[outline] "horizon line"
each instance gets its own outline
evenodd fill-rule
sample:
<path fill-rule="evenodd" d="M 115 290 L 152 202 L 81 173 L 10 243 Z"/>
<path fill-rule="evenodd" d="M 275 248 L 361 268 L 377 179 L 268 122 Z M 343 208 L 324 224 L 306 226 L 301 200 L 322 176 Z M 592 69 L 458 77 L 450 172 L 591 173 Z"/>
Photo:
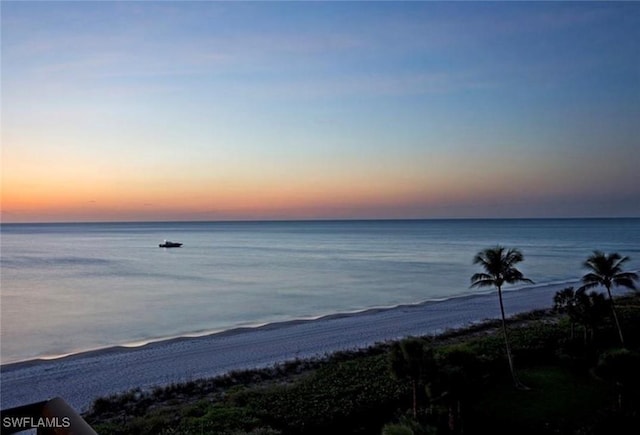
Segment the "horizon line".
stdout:
<path fill-rule="evenodd" d="M 408 221 L 428 221 L 499 220 L 575 220 L 640 219 L 640 216 L 580 216 L 568 217 L 563 217 L 443 217 L 421 218 L 311 218 L 289 219 L 215 219 L 193 220 L 124 220 L 102 221 L 36 221 L 14 222 L 3 222 L 0 219 L 0 225 L 54 225 L 58 224 L 62 225 L 69 224 L 133 224 L 192 223 L 284 223 L 307 222 L 361 222 L 366 221 L 370 222 L 391 221 L 407 222 Z"/>

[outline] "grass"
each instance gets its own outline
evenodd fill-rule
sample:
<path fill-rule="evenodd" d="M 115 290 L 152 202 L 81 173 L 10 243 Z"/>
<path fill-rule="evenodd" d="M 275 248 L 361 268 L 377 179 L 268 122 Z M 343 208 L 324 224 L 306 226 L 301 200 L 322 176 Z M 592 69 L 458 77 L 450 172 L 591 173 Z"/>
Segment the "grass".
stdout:
<path fill-rule="evenodd" d="M 507 432 L 516 429 L 520 434 L 552 433 L 557 431 L 562 433 L 569 428 L 579 427 L 591 420 L 595 411 L 606 408 L 615 400 L 611 386 L 594 378 L 587 373 L 578 373 L 563 366 L 543 366 L 529 368 L 519 371 L 519 377 L 531 390 L 525 391 L 514 389 L 510 378 L 505 377 L 484 392 L 481 399 L 474 406 L 474 411 L 470 419 L 471 426 L 475 428 L 474 433 L 490 432 L 495 433 L 496 428 L 505 428 Z"/>

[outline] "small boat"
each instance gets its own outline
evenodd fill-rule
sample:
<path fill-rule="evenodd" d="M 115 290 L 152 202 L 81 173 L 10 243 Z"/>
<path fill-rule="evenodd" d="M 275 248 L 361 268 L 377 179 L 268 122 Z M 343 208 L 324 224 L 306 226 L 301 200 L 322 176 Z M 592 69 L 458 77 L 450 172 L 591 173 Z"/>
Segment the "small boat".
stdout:
<path fill-rule="evenodd" d="M 164 248 L 177 248 L 182 246 L 183 244 L 181 243 L 173 242 L 165 240 L 164 243 L 160 244 L 159 243 L 159 247 Z"/>

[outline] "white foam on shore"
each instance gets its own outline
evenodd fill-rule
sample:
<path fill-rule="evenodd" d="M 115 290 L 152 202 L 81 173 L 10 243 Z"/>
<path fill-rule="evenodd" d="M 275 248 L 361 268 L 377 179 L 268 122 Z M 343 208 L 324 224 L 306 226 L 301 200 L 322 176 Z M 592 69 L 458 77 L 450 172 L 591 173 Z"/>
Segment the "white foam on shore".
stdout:
<path fill-rule="evenodd" d="M 265 322 L 234 324 L 227 328 L 221 328 L 182 332 L 178 334 L 145 338 L 134 341 L 115 343 L 103 346 L 78 348 L 59 353 L 50 353 L 37 355 L 22 359 L 3 358 L 2 365 L 6 366 L 11 364 L 36 362 L 42 360 L 46 361 L 60 359 L 88 353 L 120 348 L 126 348 L 130 349 L 142 347 L 154 343 L 184 338 L 195 338 L 224 333 L 232 333 L 248 329 L 277 327 L 281 327 L 291 323 L 320 320 L 325 318 L 360 315 L 367 312 L 391 310 L 409 306 L 417 306 L 482 295 L 489 295 L 495 293 L 495 289 L 491 288 L 475 289 L 457 295 L 435 298 L 413 303 L 374 306 L 347 311 L 322 313 L 317 315 L 298 317 L 284 320 Z M 502 289 L 504 293 L 551 286 L 572 284 L 579 283 L 578 278 L 559 281 L 529 284 L 522 286 L 512 286 Z"/>
<path fill-rule="evenodd" d="M 355 316 L 371 312 L 392 310 L 404 307 L 416 307 L 428 304 L 476 296 L 493 294 L 496 290 L 485 290 L 448 297 L 435 298 L 415 303 L 375 306 L 355 310 L 299 317 L 281 321 L 238 324 L 226 329 L 216 329 L 188 332 L 180 334 L 121 343 L 108 346 L 78 349 L 68 352 L 57 354 L 44 354 L 34 358 L 7 360 L 3 362 L 2 366 L 6 366 L 23 363 L 34 363 L 38 361 L 47 361 L 71 357 L 91 353 L 105 351 L 112 349 L 122 348 L 131 349 L 143 347 L 151 344 L 178 339 L 197 338 L 226 333 L 232 333 L 261 328 L 277 328 L 301 322 L 316 321 L 329 318 Z M 503 291 L 514 291 L 520 290 L 524 288 L 514 288 Z"/>
<path fill-rule="evenodd" d="M 448 329 L 466 326 L 500 316 L 494 289 L 482 293 L 400 306 L 373 308 L 352 312 L 241 327 L 224 331 L 206 332 L 160 340 L 139 342 L 128 346 L 119 346 L 85 352 L 54 359 L 28 361 L 2 365 L 2 386 L 1 405 L 3 409 L 60 396 L 78 410 L 85 411 L 97 397 L 123 392 L 136 387 L 145 389 L 193 379 L 216 376 L 235 370 L 265 367 L 291 359 L 322 356 L 335 351 L 362 348 L 375 344 L 408 336 L 435 335 Z M 533 286 L 505 292 L 504 297 L 507 316 L 535 309 L 549 308 L 556 291 L 568 284 L 564 282 Z"/>

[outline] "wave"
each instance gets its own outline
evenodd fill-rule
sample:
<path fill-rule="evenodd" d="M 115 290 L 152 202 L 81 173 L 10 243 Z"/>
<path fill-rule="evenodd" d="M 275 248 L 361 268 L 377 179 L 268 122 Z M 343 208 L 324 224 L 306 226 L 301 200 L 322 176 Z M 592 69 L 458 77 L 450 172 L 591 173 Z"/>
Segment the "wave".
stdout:
<path fill-rule="evenodd" d="M 71 266 L 99 266 L 103 267 L 110 266 L 115 263 L 111 260 L 99 258 L 92 258 L 72 256 L 65 256 L 61 257 L 55 256 L 50 257 L 34 256 L 17 256 L 13 257 L 2 257 L 2 266 L 12 268 L 39 268 L 44 267 Z"/>
<path fill-rule="evenodd" d="M 430 307 L 436 311 L 440 309 L 455 310 L 457 305 L 463 305 L 468 302 L 480 302 L 494 297 L 496 289 L 476 291 L 445 297 L 432 298 L 412 303 L 403 303 L 391 305 L 371 306 L 347 311 L 320 313 L 316 315 L 293 317 L 283 320 L 274 321 L 238 323 L 220 328 L 181 332 L 171 335 L 152 337 L 100 347 L 77 349 L 56 354 L 52 353 L 22 360 L 12 360 L 1 363 L 3 367 L 12 365 L 74 357 L 87 354 L 139 349 L 147 346 L 174 341 L 196 339 L 209 336 L 215 336 L 240 334 L 263 329 L 272 329 L 285 328 L 292 325 L 311 322 L 321 322 L 344 318 L 364 316 L 375 316 L 402 310 Z M 572 279 L 551 281 L 510 288 L 504 290 L 508 297 L 531 292 L 539 292 L 543 295 L 549 295 L 566 285 L 578 283 L 580 279 Z M 546 305 L 551 308 L 552 300 L 550 296 Z M 540 308 L 531 306 L 527 309 Z"/>

